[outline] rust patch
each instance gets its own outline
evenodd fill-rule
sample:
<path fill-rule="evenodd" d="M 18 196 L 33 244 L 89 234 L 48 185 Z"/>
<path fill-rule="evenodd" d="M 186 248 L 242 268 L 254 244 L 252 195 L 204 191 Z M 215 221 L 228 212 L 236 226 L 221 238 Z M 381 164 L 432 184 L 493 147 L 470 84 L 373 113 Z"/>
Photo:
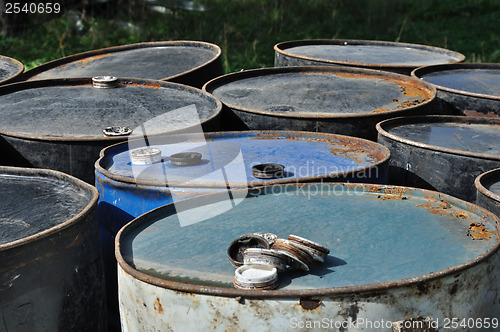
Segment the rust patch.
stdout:
<path fill-rule="evenodd" d="M 467 116 L 479 117 L 492 118 L 499 118 L 500 116 L 497 114 L 493 112 L 485 113 L 478 112 L 474 110 L 464 110 L 463 113 Z"/>
<path fill-rule="evenodd" d="M 110 55 L 112 53 L 104 53 L 106 54 L 102 54 L 90 57 L 80 60 L 79 61 L 83 67 L 89 63 L 94 61 L 105 57 Z"/>
<path fill-rule="evenodd" d="M 416 87 L 409 85 L 401 84 L 397 84 L 397 86 L 401 88 L 404 96 L 412 97 L 417 98 L 427 97 L 423 90 L 420 89 Z"/>
<path fill-rule="evenodd" d="M 351 147 L 345 146 L 339 146 L 330 149 L 331 153 L 336 156 L 341 157 L 352 159 L 358 163 L 361 163 L 362 161 L 366 156 L 366 151 L 365 151 Z"/>
<path fill-rule="evenodd" d="M 470 215 L 467 213 L 463 211 L 456 211 L 452 213 L 450 219 L 455 218 L 466 219 L 470 218 Z"/>
<path fill-rule="evenodd" d="M 388 195 L 381 196 L 383 195 L 378 195 L 377 198 L 383 200 L 404 200 L 409 199 L 405 196 L 401 195 L 392 195 L 388 194 Z"/>
<path fill-rule="evenodd" d="M 471 223 L 467 232 L 467 236 L 469 236 L 473 238 L 473 240 L 484 240 L 488 241 L 493 235 L 493 233 L 491 232 L 486 228 L 484 224 L 480 223 Z"/>
<path fill-rule="evenodd" d="M 164 311 L 162 306 L 158 297 L 157 297 L 155 302 L 154 303 L 154 310 L 156 311 L 160 314 L 164 313 L 162 312 Z"/>
<path fill-rule="evenodd" d="M 375 110 L 371 112 L 376 113 L 388 112 L 389 110 L 390 109 L 377 108 L 379 109 L 375 109 Z"/>
<path fill-rule="evenodd" d="M 398 104 L 397 108 L 400 109 L 406 108 L 418 105 L 424 101 L 424 100 L 419 99 L 415 99 L 413 100 L 409 100 L 402 102 L 399 106 Z"/>
<path fill-rule="evenodd" d="M 319 300 L 313 299 L 305 299 L 301 298 L 299 302 L 299 304 L 304 311 L 309 311 L 314 310 L 321 306 L 322 301 L 318 299 Z"/>

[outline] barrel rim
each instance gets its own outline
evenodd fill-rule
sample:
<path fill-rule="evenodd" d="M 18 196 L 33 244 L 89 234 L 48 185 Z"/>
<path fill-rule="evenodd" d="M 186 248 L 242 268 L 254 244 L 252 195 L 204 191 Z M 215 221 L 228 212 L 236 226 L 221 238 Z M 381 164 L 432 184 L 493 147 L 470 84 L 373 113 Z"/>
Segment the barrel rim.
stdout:
<path fill-rule="evenodd" d="M 206 100 L 210 100 L 217 106 L 213 113 L 206 119 L 200 122 L 206 124 L 219 116 L 222 110 L 222 103 L 213 95 L 200 89 L 178 83 L 164 81 L 134 78 L 130 78 L 118 77 L 118 85 L 125 86 L 136 86 L 146 88 L 159 88 L 172 89 L 189 92 L 194 95 L 203 96 Z M 126 140 L 129 136 L 96 136 L 62 135 L 58 136 L 43 134 L 18 133 L 2 129 L 2 124 L 0 124 L 0 135 L 23 139 L 28 139 L 40 141 L 61 142 L 117 142 Z M 70 78 L 42 80 L 26 81 L 0 86 L 0 96 L 20 91 L 45 87 L 70 86 L 92 86 L 92 78 L 83 77 L 81 78 Z M 177 129 L 165 133 L 172 133 L 188 131 L 195 129 L 199 126 L 195 125 Z"/>
<path fill-rule="evenodd" d="M 160 79 L 162 81 L 172 80 L 196 71 L 213 63 L 221 57 L 222 51 L 218 45 L 211 43 L 200 41 L 195 41 L 180 40 L 176 41 L 167 41 L 145 42 L 115 46 L 93 50 L 71 55 L 58 59 L 53 60 L 33 68 L 25 72 L 20 78 L 24 80 L 29 80 L 41 73 L 60 66 L 76 61 L 90 57 L 112 53 L 137 49 L 158 47 L 179 46 L 199 46 L 202 48 L 215 51 L 215 54 L 213 58 L 204 64 L 194 67 L 184 72 Z"/>
<path fill-rule="evenodd" d="M 414 277 L 372 284 L 329 288 L 309 289 L 277 290 L 244 290 L 220 287 L 191 284 L 163 279 L 138 271 L 126 262 L 121 253 L 121 245 L 120 240 L 124 232 L 128 232 L 131 226 L 137 224 L 137 220 L 149 214 L 158 213 L 161 209 L 165 209 L 175 203 L 170 203 L 147 212 L 126 224 L 117 234 L 115 240 L 115 254 L 119 267 L 127 274 L 141 281 L 155 286 L 177 291 L 208 295 L 227 297 L 258 298 L 289 298 L 317 296 L 334 296 L 382 291 L 397 288 L 410 286 L 424 282 L 428 282 L 458 273 L 471 268 L 488 259 L 499 251 L 500 245 L 500 240 L 476 257 L 460 264 L 449 268 Z M 500 218 L 483 208 L 446 194 L 424 189 L 389 185 L 360 184 L 370 190 L 385 192 L 384 189 L 402 189 L 408 191 L 419 191 L 426 195 L 438 194 L 441 199 L 457 202 L 461 205 L 474 208 L 480 211 L 499 225 Z M 353 183 L 329 183 L 329 185 L 339 185 L 351 188 L 361 185 Z M 215 197 L 222 193 L 215 193 L 188 199 L 195 200 L 210 196 Z M 314 183 L 297 183 L 296 186 L 303 186 L 325 184 L 312 182 Z M 261 186 L 253 190 L 277 187 L 282 185 Z"/>
<path fill-rule="evenodd" d="M 338 60 L 332 60 L 320 58 L 305 56 L 287 52 L 285 50 L 291 47 L 310 45 L 336 45 L 348 43 L 351 45 L 389 46 L 405 48 L 421 49 L 430 51 L 434 51 L 437 53 L 445 54 L 459 59 L 448 63 L 458 63 L 464 61 L 466 57 L 461 53 L 447 49 L 428 45 L 376 40 L 346 39 L 309 39 L 305 40 L 296 40 L 277 43 L 274 47 L 275 52 L 286 56 L 308 60 L 321 62 L 329 64 L 339 64 L 353 66 L 359 66 L 373 68 L 411 69 L 413 68 L 420 67 L 420 65 L 402 65 L 361 63 Z"/>
<path fill-rule="evenodd" d="M 496 180 L 500 181 L 500 168 L 498 168 L 483 173 L 476 177 L 474 183 L 478 191 L 485 196 L 495 201 L 500 202 L 500 195 L 493 192 L 487 189 L 484 185 L 485 181 L 492 179 L 496 179 Z"/>
<path fill-rule="evenodd" d="M 231 73 L 217 77 L 204 84 L 202 90 L 215 96 L 214 91 L 221 86 L 237 81 L 250 78 L 274 74 L 300 73 L 304 72 L 333 75 L 341 74 L 348 74 L 361 77 L 377 78 L 401 84 L 406 84 L 415 87 L 429 95 L 427 99 L 416 105 L 408 106 L 401 109 L 389 110 L 381 112 L 375 112 L 354 114 L 350 113 L 306 113 L 302 112 L 292 113 L 282 113 L 269 111 L 258 109 L 253 109 L 225 102 L 220 98 L 223 104 L 232 109 L 255 114 L 271 116 L 281 118 L 316 119 L 334 119 L 357 118 L 388 116 L 421 108 L 431 103 L 435 100 L 437 92 L 434 86 L 422 80 L 420 80 L 401 74 L 364 68 L 346 67 L 322 66 L 290 66 L 286 67 L 279 67 L 254 69 Z"/>
<path fill-rule="evenodd" d="M 0 81 L 0 85 L 8 84 L 13 82 L 21 77 L 23 73 L 25 68 L 23 63 L 16 59 L 2 55 L 0 55 L 0 61 L 7 62 L 12 64 L 19 68 L 18 71 L 9 77 L 5 78 L 5 79 Z"/>
<path fill-rule="evenodd" d="M 45 178 L 49 178 L 68 183 L 89 193 L 89 201 L 87 204 L 81 211 L 71 218 L 52 227 L 32 235 L 28 236 L 9 242 L 0 245 L 0 253 L 13 248 L 18 247 L 38 241 L 60 232 L 81 222 L 90 214 L 92 210 L 96 208 L 99 195 L 97 189 L 93 186 L 77 178 L 59 171 L 51 170 L 47 169 L 27 168 L 0 166 L 0 174 L 5 174 L 23 176 L 42 176 Z"/>
<path fill-rule="evenodd" d="M 478 98 L 488 99 L 493 100 L 500 100 L 500 95 L 498 96 L 485 94 L 472 92 L 464 90 L 460 90 L 447 87 L 436 84 L 427 81 L 422 77 L 431 73 L 448 70 L 448 71 L 458 69 L 494 69 L 499 70 L 499 76 L 500 74 L 500 64 L 496 63 L 456 63 L 454 64 L 446 64 L 425 66 L 414 69 L 411 73 L 411 76 L 422 80 L 436 87 L 437 90 L 441 90 L 447 92 L 471 97 Z"/>
<path fill-rule="evenodd" d="M 489 154 L 465 151 L 456 149 L 451 149 L 419 142 L 404 138 L 391 133 L 382 127 L 385 126 L 389 126 L 392 128 L 402 125 L 425 123 L 454 123 L 452 122 L 479 124 L 491 124 L 491 122 L 495 122 L 495 124 L 500 125 L 500 119 L 480 117 L 460 116 L 432 115 L 426 115 L 424 116 L 418 116 L 398 117 L 384 120 L 376 124 L 376 129 L 379 135 L 404 144 L 408 145 L 433 151 L 436 151 L 463 156 L 483 159 L 496 160 L 500 161 L 500 155 Z"/>
<path fill-rule="evenodd" d="M 361 138 L 329 133 L 323 133 L 300 131 L 264 131 L 254 130 L 252 131 L 240 131 L 208 132 L 204 133 L 204 137 L 210 139 L 222 138 L 226 136 L 238 136 L 240 137 L 253 135 L 257 137 L 282 138 L 302 138 L 307 139 L 311 137 L 322 138 L 321 142 L 327 143 L 336 139 L 347 143 L 352 142 L 378 150 L 379 160 L 375 163 L 352 170 L 342 172 L 334 175 L 328 174 L 313 177 L 299 178 L 281 178 L 264 181 L 244 182 L 198 182 L 192 181 L 188 184 L 183 181 L 170 181 L 141 180 L 137 181 L 133 178 L 114 174 L 105 168 L 102 164 L 110 151 L 122 145 L 125 146 L 126 142 L 122 142 L 106 147 L 101 150 L 99 158 L 95 163 L 95 170 L 108 179 L 99 179 L 102 183 L 111 180 L 127 184 L 139 185 L 157 187 L 182 188 L 199 188 L 216 189 L 220 188 L 225 189 L 229 186 L 232 188 L 241 188 L 256 187 L 265 184 L 274 184 L 293 183 L 299 181 L 309 181 L 333 178 L 342 178 L 354 174 L 378 167 L 388 162 L 390 155 L 390 150 L 382 144 Z M 189 134 L 174 135 L 177 139 L 188 138 Z"/>

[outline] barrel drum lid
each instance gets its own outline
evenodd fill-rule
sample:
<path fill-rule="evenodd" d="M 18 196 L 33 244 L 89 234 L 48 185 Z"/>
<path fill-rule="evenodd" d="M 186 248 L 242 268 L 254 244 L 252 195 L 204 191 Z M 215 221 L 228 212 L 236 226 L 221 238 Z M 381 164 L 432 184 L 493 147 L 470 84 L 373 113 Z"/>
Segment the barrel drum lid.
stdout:
<path fill-rule="evenodd" d="M 216 98 L 196 88 L 169 82 L 128 78 L 119 78 L 102 76 L 95 80 L 88 78 L 79 78 L 44 80 L 15 83 L 0 87 L 0 112 L 3 120 L 0 124 L 0 164 L 11 166 L 44 168 L 58 170 L 94 184 L 94 164 L 103 148 L 114 143 L 150 135 L 180 132 L 189 132 L 202 130 L 215 130 L 219 128 L 219 116 L 222 106 Z"/>
<path fill-rule="evenodd" d="M 339 39 L 323 40 L 308 40 L 288 41 L 279 43 L 274 46 L 275 54 L 275 67 L 292 66 L 320 66 L 324 65 L 356 67 L 387 71 L 408 75 L 416 68 L 423 66 L 461 62 L 465 60 L 465 56 L 457 52 L 437 47 L 416 44 L 369 40 L 349 40 Z"/>
<path fill-rule="evenodd" d="M 418 317 L 428 317 L 442 329 L 446 318 L 453 317 L 486 321 L 496 316 L 499 279 L 499 218 L 484 209 L 445 194 L 420 189 L 383 185 L 309 183 L 267 186 L 249 191 L 248 199 L 227 213 L 187 228 L 179 227 L 174 206 L 170 204 L 149 212 L 134 220 L 120 230 L 116 241 L 121 319 L 124 331 L 169 329 L 176 330 L 238 329 L 259 330 L 307 328 L 307 322 L 323 322 L 326 316 L 329 328 L 337 330 L 343 327 L 342 323 L 353 322 L 348 331 L 380 330 L 393 328 L 391 323 Z M 331 248 L 324 265 L 317 265 L 308 273 L 281 272 L 279 288 L 273 290 L 236 290 L 232 284 L 234 268 L 226 259 L 226 245 L 238 234 L 263 227 L 280 237 L 300 233 Z M 189 199 L 212 209 L 212 199 L 219 194 Z M 188 244 L 171 241 L 180 236 L 191 239 Z M 483 234 L 474 229 L 476 223 L 482 224 Z M 297 210 L 299 201 L 308 202 Z M 185 264 L 186 257 L 191 257 L 189 266 Z M 257 209 L 266 213 L 251 214 Z M 191 252 L 201 253 L 196 258 Z"/>
<path fill-rule="evenodd" d="M 100 76 L 131 77 L 146 79 L 160 80 L 189 85 L 200 88 L 209 80 L 222 74 L 221 50 L 219 46 L 209 43 L 197 41 L 163 41 L 141 43 L 117 46 L 89 51 L 54 60 L 28 70 L 22 75 L 21 80 L 39 80 L 59 78 L 89 77 Z"/>
<path fill-rule="evenodd" d="M 56 171 L 36 169 L 29 169 L 0 166 L 0 208 L 3 212 L 0 221 L 0 331 L 106 331 L 106 301 L 101 249 L 98 234 L 97 212 L 96 210 L 98 194 L 95 188 L 77 179 Z"/>
<path fill-rule="evenodd" d="M 19 79 L 22 74 L 24 70 L 24 65 L 19 61 L 15 59 L 5 56 L 0 55 L 0 85 L 12 83 Z"/>
<path fill-rule="evenodd" d="M 435 65 L 418 68 L 412 71 L 411 76 L 419 78 L 433 85 L 437 90 L 437 98 L 442 108 L 460 115 L 496 118 L 500 118 L 500 64 L 486 63 L 460 63 L 456 64 Z"/>
<path fill-rule="evenodd" d="M 424 116 L 420 117 L 403 117 L 386 120 L 377 124 L 378 136 L 378 142 L 387 147 L 391 152 L 391 158 L 389 164 L 389 183 L 435 190 L 472 202 L 476 200 L 475 178 L 482 173 L 500 166 L 500 120 L 481 117 L 447 116 Z"/>
<path fill-rule="evenodd" d="M 500 218 L 500 168 L 483 173 L 475 179 L 475 186 L 477 190 L 476 204 L 492 212 Z"/>
<path fill-rule="evenodd" d="M 420 80 L 394 73 L 349 67 L 315 66 L 255 69 L 229 74 L 210 80 L 202 89 L 220 99 L 225 106 L 221 117 L 222 127 L 228 130 L 289 130 L 333 133 L 376 140 L 376 123 L 388 118 L 406 115 L 418 115 L 433 114 L 434 110 L 435 88 Z"/>

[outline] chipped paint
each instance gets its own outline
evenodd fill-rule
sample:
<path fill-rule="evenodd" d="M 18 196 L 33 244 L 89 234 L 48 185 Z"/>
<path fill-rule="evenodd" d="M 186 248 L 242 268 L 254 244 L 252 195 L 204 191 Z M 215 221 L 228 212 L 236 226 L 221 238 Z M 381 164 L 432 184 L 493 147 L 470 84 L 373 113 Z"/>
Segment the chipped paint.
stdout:
<path fill-rule="evenodd" d="M 471 237 L 475 240 L 484 240 L 488 241 L 493 235 L 493 233 L 486 228 L 484 224 L 480 223 L 471 223 L 467 232 L 467 236 Z"/>

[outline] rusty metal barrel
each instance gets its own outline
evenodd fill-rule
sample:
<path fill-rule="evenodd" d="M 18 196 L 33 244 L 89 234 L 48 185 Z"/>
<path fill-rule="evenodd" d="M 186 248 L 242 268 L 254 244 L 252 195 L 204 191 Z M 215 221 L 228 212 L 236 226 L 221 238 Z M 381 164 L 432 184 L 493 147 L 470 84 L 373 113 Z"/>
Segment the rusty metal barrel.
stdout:
<path fill-rule="evenodd" d="M 213 94 L 225 105 L 221 121 L 224 129 L 231 130 L 295 130 L 334 133 L 376 140 L 376 123 L 387 118 L 405 115 L 433 114 L 433 106 L 436 92 L 432 86 L 420 80 L 397 74 L 364 69 L 340 67 L 310 67 L 292 67 L 257 69 L 228 74 L 217 78 L 207 83 L 202 89 Z"/>
<path fill-rule="evenodd" d="M 6 56 L 0 55 L 0 85 L 11 83 L 17 80 L 24 71 L 24 65 L 19 61 L 15 59 Z"/>
<path fill-rule="evenodd" d="M 0 167 L 0 331 L 107 331 L 105 290 L 101 250 L 98 234 L 97 208 L 98 193 L 94 187 L 68 175 L 58 172 L 49 170 Z"/>
<path fill-rule="evenodd" d="M 475 186 L 477 190 L 476 204 L 492 212 L 500 218 L 500 168 L 483 173 L 475 179 Z"/>
<path fill-rule="evenodd" d="M 224 213 L 217 213 L 226 202 L 224 198 L 215 194 L 183 201 L 191 208 L 213 216 L 184 227 L 181 222 L 184 217 L 170 204 L 143 215 L 121 229 L 116 241 L 116 254 L 119 265 L 119 285 L 120 309 L 123 331 L 249 330 L 256 331 L 304 329 L 308 330 L 391 331 L 399 325 L 408 328 L 413 320 L 425 324 L 418 331 L 442 330 L 450 317 L 466 323 L 473 331 L 476 321 L 488 322 L 491 330 L 498 327 L 499 266 L 499 218 L 484 209 L 442 193 L 419 189 L 384 185 L 324 183 L 294 184 L 269 186 L 249 191 L 246 200 Z M 233 286 L 234 267 L 227 257 L 227 248 L 233 240 L 252 232 L 269 232 L 285 240 L 291 234 L 300 236 L 327 247 L 330 251 L 324 263 L 314 263 L 307 272 L 289 268 L 278 274 L 278 286 L 275 290 L 238 289 Z"/>
<path fill-rule="evenodd" d="M 84 52 L 48 62 L 27 71 L 23 76 L 23 80 L 40 80 L 47 79 L 104 76 L 129 77 L 158 80 L 164 80 L 184 84 L 201 88 L 203 84 L 213 78 L 222 75 L 221 50 L 217 45 L 199 41 L 164 41 L 160 42 L 152 42 L 123 45 Z"/>
<path fill-rule="evenodd" d="M 435 86 L 437 90 L 437 98 L 440 100 L 444 107 L 463 115 L 476 116 L 482 116 L 496 118 L 500 117 L 500 64 L 463 63 L 459 64 L 455 64 L 428 66 L 416 69 L 412 72 L 412 76 L 419 78 Z"/>
<path fill-rule="evenodd" d="M 116 262 L 114 256 L 114 239 L 120 228 L 133 219 L 155 208 L 173 202 L 178 203 L 188 198 L 216 192 L 224 192 L 228 199 L 227 210 L 245 198 L 237 190 L 269 184 L 314 181 L 338 181 L 386 183 L 389 152 L 386 148 L 374 142 L 352 137 L 320 133 L 284 131 L 244 131 L 166 136 L 142 141 L 131 141 L 110 146 L 103 150 L 100 158 L 96 163 L 96 186 L 100 192 L 99 207 L 100 230 L 105 256 L 105 264 L 108 289 L 108 300 L 116 300 L 116 314 L 118 309 L 116 282 Z M 205 212 L 199 211 L 201 215 L 208 216 Z"/>
<path fill-rule="evenodd" d="M 475 178 L 482 173 L 492 169 L 500 167 L 500 120 L 477 117 L 449 116 L 423 116 L 421 117 L 406 117 L 390 119 L 377 124 L 377 129 L 379 133 L 378 142 L 389 148 L 391 155 L 389 174 L 390 183 L 401 184 L 436 190 L 472 202 L 476 199 L 474 183 Z"/>
<path fill-rule="evenodd" d="M 199 131 L 200 126 L 206 130 L 218 129 L 219 114 L 222 107 L 221 103 L 212 96 L 195 88 L 174 83 L 160 81 L 124 78 L 103 77 L 87 78 L 60 79 L 24 82 L 7 85 L 0 87 L 0 145 L 1 157 L 0 164 L 11 166 L 45 168 L 61 171 L 79 178 L 89 183 L 94 184 L 94 163 L 98 159 L 100 150 L 109 145 L 135 137 L 184 131 Z"/>
<path fill-rule="evenodd" d="M 465 60 L 465 56 L 460 53 L 442 48 L 424 45 L 384 41 L 333 39 L 331 40 L 308 40 L 288 41 L 279 43 L 274 46 L 276 67 L 289 66 L 322 65 L 352 66 L 393 72 L 410 75 L 411 71 L 422 66 L 453 63 L 457 63 Z"/>

